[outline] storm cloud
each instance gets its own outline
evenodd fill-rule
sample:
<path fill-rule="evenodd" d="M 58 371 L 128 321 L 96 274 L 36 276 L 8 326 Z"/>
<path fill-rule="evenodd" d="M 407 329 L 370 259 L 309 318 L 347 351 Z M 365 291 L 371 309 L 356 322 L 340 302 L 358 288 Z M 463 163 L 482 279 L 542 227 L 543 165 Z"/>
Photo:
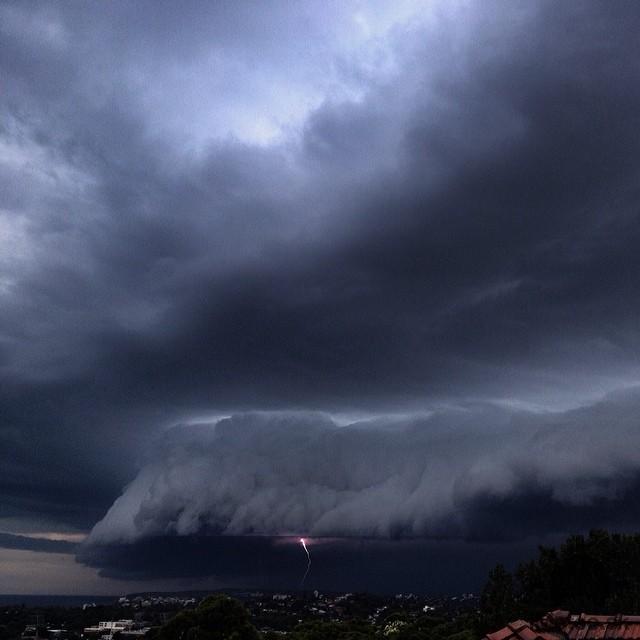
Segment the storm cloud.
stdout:
<path fill-rule="evenodd" d="M 496 517 L 494 529 L 488 528 L 487 510 L 507 510 L 534 499 L 544 506 L 527 519 L 525 531 L 531 532 L 534 519 L 560 518 L 543 524 L 550 529 L 578 524 L 599 524 L 596 507 L 603 509 L 607 503 L 629 502 L 630 490 L 635 490 L 640 478 L 639 427 L 640 391 L 634 390 L 623 395 L 618 394 L 588 408 L 544 415 L 476 407 L 438 412 L 423 418 L 384 420 L 338 426 L 322 415 L 245 414 L 222 420 L 215 424 L 175 428 L 91 533 L 88 544 L 131 543 L 147 537 L 174 535 L 241 535 L 388 538 L 403 537 L 464 538 L 523 536 L 523 523 L 517 518 Z M 630 523 L 637 514 L 635 510 L 622 516 Z"/>
<path fill-rule="evenodd" d="M 454 559 L 481 552 L 485 560 L 468 577 L 467 585 L 477 587 L 492 561 L 527 557 L 538 541 L 598 527 L 632 530 L 640 516 L 636 498 L 640 485 L 640 390 L 633 389 L 582 409 L 542 414 L 480 406 L 442 410 L 425 417 L 381 419 L 339 426 L 321 414 L 242 414 L 207 425 L 180 426 L 170 430 L 151 453 L 147 463 L 94 529 L 80 550 L 79 558 L 111 577 L 163 577 L 213 575 L 234 585 L 250 579 L 252 584 L 295 585 L 299 563 L 298 535 L 307 537 L 320 566 L 314 578 L 320 586 L 400 588 L 414 585 L 424 589 L 461 587 L 465 581 L 443 568 Z M 429 580 L 407 571 L 407 566 L 429 567 Z M 430 571 L 444 571 L 444 575 L 435 579 Z"/>
<path fill-rule="evenodd" d="M 102 518 L 91 539 L 138 542 L 149 535 L 306 532 L 328 535 L 495 537 L 493 513 L 519 512 L 517 521 L 542 533 L 602 520 L 623 523 L 637 474 L 633 455 L 635 400 L 610 393 L 640 382 L 638 166 L 640 147 L 640 11 L 636 3 L 353 3 L 126 3 L 3 4 L 0 8 L 0 243 L 0 522 L 23 522 L 24 527 L 86 531 Z M 171 425 L 211 421 L 233 415 L 215 428 L 190 426 L 171 431 L 165 445 L 150 445 Z M 546 519 L 526 521 L 527 504 L 549 504 Z M 259 461 L 270 475 L 262 493 L 250 482 Z M 236 466 L 220 458 L 223 444 Z M 613 419 L 619 437 L 606 438 Z M 238 489 L 218 496 L 225 482 Z"/>
<path fill-rule="evenodd" d="M 441 593 L 478 589 L 482 586 L 488 572 L 497 561 L 512 565 L 526 558 L 535 556 L 537 540 L 506 543 L 440 540 L 333 539 L 320 541 L 314 539 L 308 544 L 312 557 L 312 568 L 305 585 L 311 589 L 350 590 L 373 590 L 384 593 L 412 590 L 416 592 Z M 243 588 L 297 589 L 306 567 L 306 556 L 297 539 L 254 536 L 160 536 L 133 543 L 83 547 L 78 556 L 83 563 L 98 569 L 101 577 L 124 580 L 174 580 L 180 578 L 195 581 L 215 577 L 219 584 Z M 559 539 L 547 536 L 544 540 L 548 544 L 556 543 Z"/>

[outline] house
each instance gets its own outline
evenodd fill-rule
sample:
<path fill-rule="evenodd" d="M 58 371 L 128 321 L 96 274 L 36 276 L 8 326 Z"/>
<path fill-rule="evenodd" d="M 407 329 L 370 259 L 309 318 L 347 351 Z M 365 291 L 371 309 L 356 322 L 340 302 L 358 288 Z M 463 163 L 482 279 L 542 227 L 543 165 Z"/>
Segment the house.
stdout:
<path fill-rule="evenodd" d="M 509 623 L 506 627 L 486 635 L 483 640 L 640 640 L 640 616 L 612 615 L 572 614 L 568 611 L 560 610 L 555 610 L 548 613 L 539 621 L 532 623 L 523 620 L 519 620 Z"/>

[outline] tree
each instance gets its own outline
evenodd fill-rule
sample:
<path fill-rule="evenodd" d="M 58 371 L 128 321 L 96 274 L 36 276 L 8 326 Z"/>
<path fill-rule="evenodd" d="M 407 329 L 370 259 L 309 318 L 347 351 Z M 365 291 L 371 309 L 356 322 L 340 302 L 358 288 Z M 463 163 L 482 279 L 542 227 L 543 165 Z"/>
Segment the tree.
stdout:
<path fill-rule="evenodd" d="M 374 629 L 371 625 L 363 621 L 357 620 L 351 620 L 343 622 L 338 622 L 310 621 L 299 624 L 294 631 L 290 633 L 287 637 L 293 640 L 373 640 L 375 637 Z"/>
<path fill-rule="evenodd" d="M 520 564 L 513 579 L 502 567 L 496 567 L 490 575 L 481 598 L 478 630 L 482 633 L 498 629 L 509 621 L 521 618 L 532 621 L 538 619 L 547 611 L 558 608 L 576 612 L 610 614 L 623 613 L 633 615 L 640 614 L 640 534 L 614 534 L 601 530 L 592 530 L 588 536 L 572 535 L 557 549 L 540 547 L 537 559 Z"/>
<path fill-rule="evenodd" d="M 514 582 L 512 576 L 502 564 L 497 564 L 489 574 L 487 582 L 481 594 L 480 607 L 481 612 L 478 623 L 478 632 L 482 634 L 502 627 L 513 618 L 515 610 Z"/>
<path fill-rule="evenodd" d="M 182 612 L 177 615 L 161 628 L 157 636 L 158 640 L 258 640 L 260 636 L 258 632 L 251 623 L 248 613 L 242 604 L 238 601 L 225 595 L 217 595 L 205 598 L 194 611 Z"/>

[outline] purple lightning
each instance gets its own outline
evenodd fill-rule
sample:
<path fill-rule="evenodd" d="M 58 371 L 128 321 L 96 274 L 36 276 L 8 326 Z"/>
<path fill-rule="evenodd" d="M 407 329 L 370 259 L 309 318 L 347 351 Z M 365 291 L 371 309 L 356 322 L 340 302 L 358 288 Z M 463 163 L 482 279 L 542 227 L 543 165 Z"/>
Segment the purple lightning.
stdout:
<path fill-rule="evenodd" d="M 308 560 L 307 568 L 301 582 L 301 588 L 304 587 L 304 584 L 311 567 L 311 557 L 304 538 L 300 538 L 300 542 L 306 553 Z"/>

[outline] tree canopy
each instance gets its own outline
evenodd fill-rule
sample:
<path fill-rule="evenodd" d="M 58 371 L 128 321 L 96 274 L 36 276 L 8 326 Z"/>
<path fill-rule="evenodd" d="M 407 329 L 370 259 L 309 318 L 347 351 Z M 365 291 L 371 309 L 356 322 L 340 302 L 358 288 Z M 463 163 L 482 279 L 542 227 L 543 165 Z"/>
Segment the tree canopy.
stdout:
<path fill-rule="evenodd" d="M 558 548 L 540 547 L 538 558 L 521 564 L 512 575 L 499 565 L 490 574 L 481 597 L 480 629 L 484 631 L 497 629 L 515 618 L 535 620 L 549 610 L 560 608 L 572 611 L 609 614 L 622 613 L 633 615 L 640 614 L 640 534 L 620 534 L 594 529 L 588 536 L 572 535 Z"/>
<path fill-rule="evenodd" d="M 214 595 L 204 599 L 194 611 L 184 611 L 176 615 L 159 630 L 156 636 L 157 640 L 259 640 L 260 635 L 251 623 L 248 613 L 243 605 L 238 601 L 225 595 Z"/>

